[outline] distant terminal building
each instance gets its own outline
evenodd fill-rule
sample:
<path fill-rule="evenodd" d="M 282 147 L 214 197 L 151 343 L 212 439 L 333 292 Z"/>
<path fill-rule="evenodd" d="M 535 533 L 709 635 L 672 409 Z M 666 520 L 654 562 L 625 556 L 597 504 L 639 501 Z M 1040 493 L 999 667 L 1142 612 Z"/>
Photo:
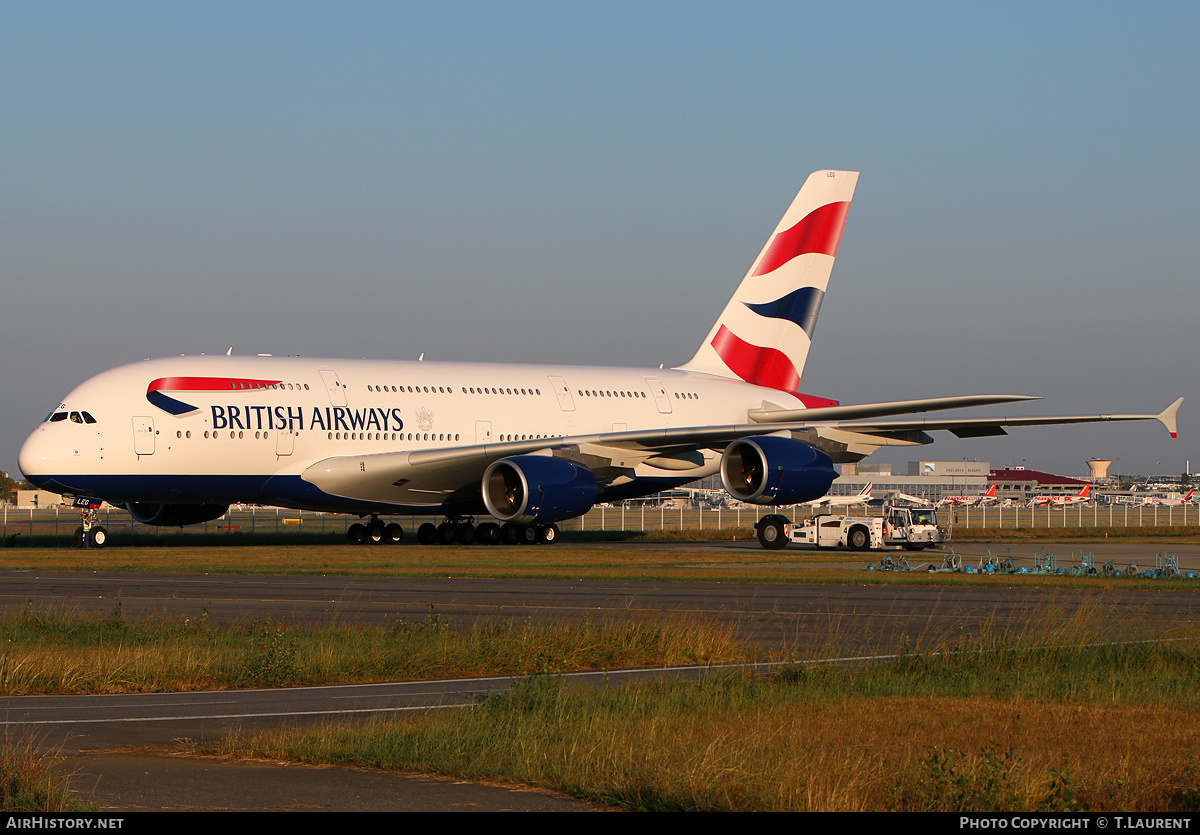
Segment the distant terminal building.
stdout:
<path fill-rule="evenodd" d="M 989 479 L 998 485 L 997 499 L 1011 499 L 1015 502 L 1027 501 L 1032 495 L 1075 495 L 1089 482 L 1082 480 L 1024 468 L 990 470 Z"/>
<path fill-rule="evenodd" d="M 829 496 L 846 496 L 858 494 L 867 483 L 873 484 L 873 497 L 877 500 L 886 499 L 891 493 L 902 493 L 933 504 L 948 496 L 968 496 L 986 493 L 991 483 L 997 483 L 996 498 L 1002 501 L 1008 499 L 1015 503 L 1025 503 L 1034 495 L 1054 494 L 1075 495 L 1086 482 L 1081 480 L 1023 468 L 992 469 L 988 461 L 930 461 L 909 461 L 906 475 L 893 474 L 892 464 L 860 462 L 840 465 L 840 474 L 829 490 Z M 720 476 L 715 475 L 694 483 L 688 487 L 717 492 L 722 491 Z"/>
<path fill-rule="evenodd" d="M 909 461 L 906 475 L 894 475 L 890 464 L 842 464 L 841 475 L 832 485 L 829 496 L 856 495 L 868 483 L 874 484 L 873 495 L 876 499 L 885 499 L 891 493 L 902 493 L 934 504 L 946 496 L 980 494 L 988 489 L 989 462 L 960 461 Z"/>

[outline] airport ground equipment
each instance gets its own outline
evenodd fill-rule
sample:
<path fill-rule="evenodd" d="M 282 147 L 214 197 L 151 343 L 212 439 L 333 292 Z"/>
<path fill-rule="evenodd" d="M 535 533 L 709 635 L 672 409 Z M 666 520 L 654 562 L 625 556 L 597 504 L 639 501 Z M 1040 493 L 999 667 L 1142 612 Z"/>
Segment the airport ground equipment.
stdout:
<path fill-rule="evenodd" d="M 1178 566 L 1177 553 L 1173 553 L 1169 555 L 1165 552 L 1157 552 L 1155 556 L 1156 566 L 1155 575 L 1159 577 L 1177 578 L 1182 576 Z"/>
<path fill-rule="evenodd" d="M 945 555 L 940 565 L 935 567 L 934 563 L 929 563 L 927 569 L 929 573 L 947 573 L 958 572 L 962 570 L 962 559 L 951 546 L 949 553 Z"/>
<path fill-rule="evenodd" d="M 882 516 L 855 516 L 836 514 L 818 514 L 799 524 L 792 523 L 788 518 L 780 514 L 769 514 L 761 518 L 754 527 L 762 548 L 770 550 L 782 549 L 791 543 L 829 549 L 842 548 L 859 551 L 899 548 L 916 551 L 941 544 L 946 539 L 937 524 L 936 511 L 931 507 L 903 507 L 886 504 Z"/>
<path fill-rule="evenodd" d="M 981 556 L 979 563 L 979 571 L 986 574 L 997 573 L 1001 573 L 1008 574 L 1017 573 L 1017 569 L 1011 555 L 1011 547 L 1007 557 L 1002 557 L 992 554 L 989 547 L 984 555 Z"/>
<path fill-rule="evenodd" d="M 905 556 L 894 557 L 890 554 L 886 554 L 880 561 L 879 570 L 888 571 L 909 571 L 913 568 Z M 877 570 L 874 562 L 867 565 L 869 571 Z"/>
<path fill-rule="evenodd" d="M 1056 554 L 1039 549 L 1034 556 L 1034 567 L 1030 573 L 1035 574 L 1053 574 L 1057 573 Z"/>
<path fill-rule="evenodd" d="M 1086 554 L 1081 550 L 1077 549 L 1072 551 L 1072 564 L 1068 571 L 1071 576 L 1086 575 L 1093 575 L 1098 572 L 1094 567 L 1094 552 L 1090 552 Z M 1075 560 L 1078 555 L 1078 561 Z"/>

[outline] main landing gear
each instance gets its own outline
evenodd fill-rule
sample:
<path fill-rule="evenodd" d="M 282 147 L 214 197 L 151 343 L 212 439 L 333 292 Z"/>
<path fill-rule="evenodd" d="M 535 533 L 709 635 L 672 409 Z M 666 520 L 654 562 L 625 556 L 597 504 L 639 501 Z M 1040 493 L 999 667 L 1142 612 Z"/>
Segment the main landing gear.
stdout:
<path fill-rule="evenodd" d="M 494 545 L 498 544 L 521 545 L 552 544 L 558 540 L 559 532 L 557 525 L 526 525 L 509 522 L 502 525 L 489 521 L 474 525 L 470 519 L 454 518 L 437 525 L 425 523 L 418 528 L 417 537 L 420 544 L 453 544 L 466 545 L 475 544 Z"/>
<path fill-rule="evenodd" d="M 489 521 L 475 525 L 471 519 L 466 517 L 452 517 L 440 524 L 424 523 L 417 528 L 417 541 L 425 545 L 446 544 L 470 545 L 475 543 L 489 545 L 501 544 L 522 545 L 553 544 L 558 541 L 560 531 L 557 525 L 526 525 L 509 522 L 502 525 Z M 362 544 L 399 543 L 403 541 L 403 530 L 397 523 L 385 524 L 375 515 L 367 522 L 358 522 L 350 525 L 347 531 L 348 541 L 352 544 Z"/>
<path fill-rule="evenodd" d="M 395 544 L 403 541 L 403 530 L 400 525 L 393 523 L 385 524 L 376 516 L 372 516 L 369 522 L 351 524 L 347 530 L 348 541 L 352 544 Z"/>

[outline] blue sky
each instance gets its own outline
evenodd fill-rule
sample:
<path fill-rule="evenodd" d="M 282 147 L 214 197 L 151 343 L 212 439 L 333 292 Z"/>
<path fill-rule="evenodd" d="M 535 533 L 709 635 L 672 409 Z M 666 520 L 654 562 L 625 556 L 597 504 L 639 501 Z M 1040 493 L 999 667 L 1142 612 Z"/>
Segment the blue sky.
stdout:
<path fill-rule="evenodd" d="M 5 3 L 0 30 L 0 334 L 0 467 L 13 471 L 23 437 L 76 383 L 105 368 L 151 356 L 234 352 L 658 366 L 688 360 L 808 172 L 825 166 L 863 171 L 801 389 L 848 403 L 986 391 L 1045 395 L 1024 414 L 1157 411 L 1187 394 L 1176 442 L 1156 425 L 1016 430 L 1010 438 L 957 441 L 877 456 L 882 460 L 977 458 L 1079 474 L 1087 457 L 1121 458 L 1121 471 L 1179 471 L 1200 455 L 1195 436 L 1200 168 L 1197 162 L 1200 7 L 1184 3 L 929 4 L 667 3 Z"/>

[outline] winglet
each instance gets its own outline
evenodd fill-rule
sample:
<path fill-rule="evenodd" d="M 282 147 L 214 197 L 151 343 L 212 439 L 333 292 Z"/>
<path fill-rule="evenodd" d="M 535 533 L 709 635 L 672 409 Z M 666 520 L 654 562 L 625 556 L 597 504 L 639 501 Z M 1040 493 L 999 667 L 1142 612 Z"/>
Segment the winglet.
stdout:
<path fill-rule="evenodd" d="M 1185 398 L 1181 397 L 1175 401 L 1161 413 L 1154 417 L 1164 425 L 1173 439 L 1177 437 L 1177 427 L 1176 416 L 1181 404 Z"/>

